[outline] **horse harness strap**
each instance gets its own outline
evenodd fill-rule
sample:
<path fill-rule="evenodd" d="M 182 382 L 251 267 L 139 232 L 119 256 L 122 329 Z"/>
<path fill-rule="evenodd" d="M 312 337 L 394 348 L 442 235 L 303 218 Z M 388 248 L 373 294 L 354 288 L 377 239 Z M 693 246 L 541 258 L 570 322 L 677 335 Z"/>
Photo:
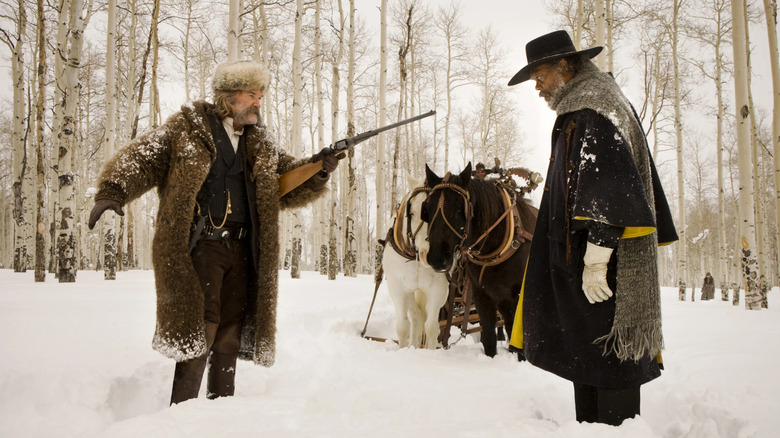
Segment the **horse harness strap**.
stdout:
<path fill-rule="evenodd" d="M 450 230 L 459 238 L 462 243 L 465 240 L 469 233 L 472 216 L 472 206 L 470 200 L 470 195 L 468 191 L 456 184 L 445 182 L 433 187 L 429 196 L 432 196 L 434 190 L 441 190 L 435 213 L 431 218 L 429 224 L 433 223 L 436 217 L 440 215 Z M 462 197 L 464 201 L 464 213 L 466 218 L 465 229 L 462 234 L 452 226 L 443 211 L 444 201 L 444 189 L 452 189 Z M 445 176 L 445 181 L 449 175 Z"/>
<path fill-rule="evenodd" d="M 533 235 L 524 228 L 518 209 L 515 197 L 510 195 L 509 191 L 502 183 L 497 186 L 501 191 L 501 197 L 505 207 L 504 213 L 470 246 L 460 250 L 460 254 L 467 256 L 469 262 L 482 267 L 479 278 L 481 284 L 486 267 L 500 264 L 512 257 L 521 244 L 532 239 Z M 466 190 L 455 184 L 443 183 L 436 186 L 431 190 L 450 188 L 454 190 L 464 198 L 466 206 L 465 211 L 467 219 L 465 232 L 461 234 L 451 226 L 443 212 L 443 192 L 440 196 L 436 211 L 431 221 L 440 213 L 443 219 L 450 229 L 463 241 L 468 235 L 468 229 L 471 221 L 472 209 L 469 194 Z M 488 254 L 482 255 L 474 248 L 487 237 L 503 220 L 507 218 L 503 241 L 496 250 Z"/>
<path fill-rule="evenodd" d="M 422 220 L 415 230 L 411 230 L 411 213 L 410 208 L 411 200 L 420 193 L 427 193 L 432 189 L 425 187 L 418 187 L 411 191 L 400 204 L 396 212 L 396 217 L 392 228 L 388 237 L 387 241 L 396 253 L 409 260 L 416 260 L 418 254 L 414 243 L 415 239 L 423 224 Z M 404 234 L 404 227 L 407 232 Z M 406 221 L 406 227 L 403 226 Z"/>

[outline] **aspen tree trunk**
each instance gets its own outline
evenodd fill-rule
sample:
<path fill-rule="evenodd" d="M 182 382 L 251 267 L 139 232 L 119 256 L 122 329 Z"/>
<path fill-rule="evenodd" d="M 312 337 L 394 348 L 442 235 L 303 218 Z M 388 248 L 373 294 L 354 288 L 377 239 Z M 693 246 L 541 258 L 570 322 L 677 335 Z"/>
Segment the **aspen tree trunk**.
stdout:
<path fill-rule="evenodd" d="M 74 233 L 74 220 L 73 216 L 75 209 L 74 172 L 72 166 L 72 156 L 77 145 L 74 133 L 75 129 L 75 121 L 80 85 L 78 77 L 80 66 L 83 41 L 82 36 L 84 28 L 82 15 L 83 9 L 83 0 L 72 0 L 70 7 L 68 50 L 68 56 L 65 71 L 65 82 L 66 86 L 63 118 L 60 130 L 61 141 L 59 150 L 58 171 L 59 193 L 57 249 L 59 282 L 75 282 L 77 269 L 77 251 Z"/>
<path fill-rule="evenodd" d="M 125 103 L 127 110 L 126 118 L 123 131 L 121 138 L 124 140 L 131 140 L 134 136 L 132 125 L 136 119 L 137 107 L 135 103 L 137 94 L 136 82 L 137 78 L 136 64 L 137 60 L 137 42 L 136 40 L 137 26 L 136 0 L 130 0 L 129 6 L 130 16 L 130 26 L 127 35 L 127 63 L 126 67 L 127 71 L 124 88 L 127 99 Z M 121 244 L 117 246 L 121 247 Z"/>
<path fill-rule="evenodd" d="M 46 63 L 46 44 L 45 17 L 43 5 L 43 0 L 37 0 L 37 27 L 38 31 L 37 40 L 38 59 L 37 64 L 37 83 L 38 87 L 36 109 L 36 223 L 35 252 L 35 269 L 34 278 L 36 282 L 45 282 L 46 268 L 46 247 L 45 242 L 46 222 L 44 204 L 45 176 L 44 149 L 44 111 L 46 104 L 46 88 L 45 73 L 47 68 Z"/>
<path fill-rule="evenodd" d="M 606 13 L 605 0 L 595 0 L 595 23 L 596 27 L 595 44 L 597 46 L 602 46 L 608 49 L 606 42 L 606 29 L 607 25 L 606 18 Z M 602 54 L 596 57 L 596 63 L 601 70 L 603 71 L 607 69 L 607 54 Z"/>
<path fill-rule="evenodd" d="M 64 140 L 62 131 L 67 85 L 65 75 L 65 61 L 67 57 L 67 45 L 70 5 L 72 0 L 62 0 L 59 5 L 54 68 L 54 81 L 55 85 L 54 94 L 53 115 L 51 125 L 56 133 L 52 132 L 51 138 L 52 144 L 51 148 L 53 152 L 50 164 L 53 170 L 50 174 L 51 182 L 48 209 L 51 215 L 50 234 L 50 249 L 49 270 L 59 276 L 58 269 L 59 265 L 57 247 L 58 238 L 57 237 L 60 224 L 58 220 L 60 207 L 59 200 L 59 154 Z"/>
<path fill-rule="evenodd" d="M 672 46 L 674 85 L 675 130 L 676 134 L 678 189 L 678 214 L 679 218 L 678 231 L 679 235 L 678 252 L 678 286 L 681 292 L 679 297 L 682 302 L 685 298 L 685 290 L 687 286 L 687 243 L 684 180 L 683 143 L 680 81 L 678 46 L 679 29 L 679 12 L 682 4 L 682 0 L 674 0 L 672 30 Z"/>
<path fill-rule="evenodd" d="M 386 202 L 386 176 L 387 162 L 386 139 L 384 131 L 377 136 L 376 169 L 376 229 L 375 233 L 376 243 L 374 248 L 375 258 L 374 272 L 376 277 L 379 273 L 384 247 L 377 240 L 384 238 L 387 226 L 385 220 L 389 208 Z M 387 0 L 381 0 L 380 13 L 380 61 L 379 84 L 379 126 L 386 126 L 387 101 L 386 97 L 387 91 Z"/>
<path fill-rule="evenodd" d="M 607 70 L 614 73 L 613 27 L 613 0 L 605 0 L 605 20 L 606 36 L 605 40 L 606 44 L 605 48 L 607 53 Z"/>
<path fill-rule="evenodd" d="M 154 0 L 149 35 L 147 41 L 147 46 L 143 56 L 141 73 L 137 99 L 134 105 L 134 115 L 131 136 L 131 140 L 137 136 L 140 113 L 140 107 L 143 102 L 144 88 L 146 81 L 146 77 L 149 72 L 147 65 L 148 60 L 151 54 L 152 59 L 151 76 L 149 82 L 149 118 L 148 129 L 154 129 L 160 124 L 159 103 L 159 94 L 157 90 L 157 81 L 156 72 L 157 68 L 159 43 L 158 36 L 160 0 Z M 117 263 L 120 270 L 132 269 L 136 267 L 137 258 L 135 244 L 135 230 L 136 222 L 134 218 L 135 202 L 125 206 L 125 217 L 120 218 L 120 225 L 122 229 L 119 234 L 117 257 Z"/>
<path fill-rule="evenodd" d="M 417 43 L 416 38 L 410 38 L 411 42 L 409 56 L 409 88 L 407 100 L 409 109 L 404 118 L 412 117 L 416 113 L 415 106 L 415 97 L 417 86 L 417 80 L 416 51 Z M 406 136 L 406 148 L 409 152 L 411 161 L 407 161 L 404 168 L 408 170 L 402 174 L 405 178 L 409 173 L 408 169 L 418 169 L 422 168 L 419 162 L 420 151 L 416 140 L 415 123 L 403 126 Z"/>
<path fill-rule="evenodd" d="M 24 38 L 26 30 L 27 15 L 23 0 L 19 0 L 16 33 L 16 41 L 7 41 L 12 53 L 13 111 L 12 145 L 13 155 L 13 173 L 12 177 L 13 209 L 14 227 L 13 225 L 14 245 L 13 272 L 26 272 L 27 266 L 27 243 L 29 239 L 30 229 L 28 219 L 27 193 L 23 190 L 28 173 L 31 173 L 29 156 L 27 152 L 27 139 L 28 129 L 26 121 L 25 81 L 24 74 Z"/>
<path fill-rule="evenodd" d="M 331 132 L 332 144 L 338 141 L 338 126 L 339 104 L 340 78 L 339 66 L 343 57 L 344 17 L 341 0 L 338 1 L 339 15 L 339 25 L 337 45 L 337 55 L 332 61 L 332 69 Z M 331 181 L 330 214 L 328 254 L 328 280 L 335 280 L 339 267 L 338 251 L 337 246 L 338 229 L 339 219 L 338 221 L 337 195 L 334 181 Z"/>
<path fill-rule="evenodd" d="M 181 43 L 183 54 L 182 53 L 184 74 L 184 80 L 185 98 L 187 102 L 191 102 L 190 79 L 190 69 L 189 65 L 190 55 L 190 35 L 192 30 L 193 14 L 193 1 L 188 1 L 186 5 L 186 15 L 184 35 L 184 39 Z"/>
<path fill-rule="evenodd" d="M 655 47 L 655 87 L 653 91 L 652 110 L 654 114 L 660 114 L 661 98 L 661 54 L 660 47 Z M 658 127 L 657 116 L 652 118 L 653 142 L 653 157 L 657 160 L 659 143 L 658 136 Z"/>
<path fill-rule="evenodd" d="M 576 49 L 581 51 L 582 45 L 582 32 L 584 20 L 583 7 L 583 0 L 577 0 L 577 9 L 574 26 L 573 39 L 574 44 Z"/>
<path fill-rule="evenodd" d="M 409 8 L 405 24 L 405 38 L 399 50 L 399 87 L 400 97 L 397 116 L 397 120 L 403 120 L 403 111 L 406 105 L 406 88 L 408 72 L 407 62 L 406 58 L 411 47 L 412 33 L 412 19 L 414 8 L 413 3 Z M 398 198 L 398 164 L 401 145 L 401 129 L 395 129 L 395 148 L 393 153 L 392 172 L 391 194 L 390 198 L 391 202 L 391 208 L 394 209 Z"/>
<path fill-rule="evenodd" d="M 741 247 L 740 259 L 745 289 L 745 305 L 747 310 L 760 310 L 760 296 L 757 286 L 758 276 L 756 254 L 756 239 L 754 217 L 754 195 L 751 191 L 753 187 L 752 151 L 750 145 L 750 136 L 748 92 L 748 71 L 745 21 L 744 0 L 732 0 L 734 70 L 737 135 L 739 174 L 739 184 L 740 238 L 738 243 Z"/>
<path fill-rule="evenodd" d="M 722 64 L 721 45 L 719 41 L 715 46 L 716 52 L 715 56 L 716 64 L 716 71 L 715 75 L 716 79 L 717 111 L 717 129 L 716 140 L 717 154 L 718 216 L 717 242 L 718 248 L 718 277 L 721 290 L 728 290 L 727 248 L 726 250 L 725 209 L 724 197 L 723 152 L 724 147 L 723 136 L 723 126 L 725 114 L 725 105 L 723 101 L 723 88 L 722 75 L 723 69 Z"/>
<path fill-rule="evenodd" d="M 302 106 L 302 98 L 303 76 L 301 55 L 302 33 L 302 25 L 303 17 L 305 12 L 302 0 L 296 0 L 295 37 L 294 41 L 292 65 L 293 71 L 293 88 L 294 92 L 291 139 L 293 155 L 300 156 L 302 149 L 302 123 L 303 119 Z M 292 227 L 292 245 L 293 251 L 291 263 L 291 278 L 300 278 L 301 238 L 302 226 L 296 210 L 291 213 Z"/>
<path fill-rule="evenodd" d="M 341 169 L 347 171 L 347 184 L 345 192 L 347 213 L 344 219 L 344 241 L 343 248 L 344 252 L 343 267 L 345 276 L 353 277 L 357 276 L 357 257 L 355 245 L 355 221 L 357 214 L 355 203 L 356 185 L 355 165 L 353 162 L 355 154 L 354 148 L 349 150 L 346 162 L 348 169 Z M 347 137 L 355 136 L 354 111 L 355 51 L 355 0 L 349 0 L 349 26 L 348 59 L 347 100 Z"/>
<path fill-rule="evenodd" d="M 149 101 L 149 121 L 148 128 L 152 129 L 156 128 L 161 124 L 160 115 L 159 93 L 157 83 L 157 74 L 159 55 L 159 38 L 158 34 L 160 5 L 160 0 L 155 0 L 150 29 L 150 39 L 152 43 L 152 62 L 150 86 Z M 132 252 L 131 259 L 132 261 Z"/>
<path fill-rule="evenodd" d="M 455 82 L 462 77 L 453 71 L 455 67 L 455 61 L 461 59 L 462 54 L 455 54 L 456 47 L 463 39 L 467 30 L 462 27 L 459 22 L 460 12 L 459 5 L 456 3 L 450 5 L 449 9 L 440 8 L 439 17 L 439 26 L 442 31 L 446 46 L 446 73 L 445 80 L 447 108 L 447 115 L 444 121 L 444 169 L 449 170 L 450 138 L 450 129 L 452 118 L 452 109 L 453 93 L 458 86 Z"/>
<path fill-rule="evenodd" d="M 115 31 L 117 23 L 117 0 L 108 0 L 108 16 L 106 62 L 106 116 L 103 152 L 106 161 L 114 155 L 116 135 L 117 92 L 116 87 L 116 62 L 115 58 L 116 44 L 116 38 Z M 104 280 L 116 280 L 116 214 L 109 209 L 102 215 L 103 260 Z"/>
<path fill-rule="evenodd" d="M 227 42 L 228 52 L 227 62 L 233 62 L 239 60 L 240 40 L 240 27 L 239 18 L 241 9 L 240 0 L 230 0 L 229 5 L 228 28 Z"/>
<path fill-rule="evenodd" d="M 317 142 L 317 150 L 324 148 L 324 93 L 322 85 L 322 63 L 321 20 L 321 0 L 315 0 L 315 20 L 314 47 L 315 51 L 314 62 L 315 87 L 317 112 L 317 126 L 316 130 Z M 327 235 L 326 231 L 328 228 L 325 222 L 328 201 L 325 199 L 318 200 L 314 211 L 317 240 L 317 246 L 319 249 L 319 253 L 317 265 L 320 275 L 327 275 L 328 257 L 327 242 L 323 240 L 321 236 Z"/>
<path fill-rule="evenodd" d="M 724 150 L 723 127 L 725 112 L 725 106 L 723 92 L 723 56 L 722 47 L 725 39 L 730 31 L 730 17 L 726 10 L 729 6 L 723 1 L 718 0 L 711 3 L 708 7 L 713 14 L 712 22 L 715 26 L 714 33 L 704 33 L 698 38 L 707 44 L 711 44 L 714 50 L 715 71 L 712 75 L 702 69 L 704 75 L 713 79 L 715 84 L 717 112 L 716 119 L 716 142 L 718 202 L 716 264 L 717 268 L 713 275 L 722 291 L 727 291 L 729 286 L 727 260 L 727 251 L 725 218 L 724 189 L 724 167 L 723 156 Z"/>
<path fill-rule="evenodd" d="M 761 173 L 759 167 L 759 162 L 760 152 L 758 146 L 758 132 L 755 117 L 755 107 L 753 102 L 752 87 L 752 74 L 748 73 L 747 78 L 748 104 L 750 120 L 750 142 L 752 153 L 753 181 L 753 191 L 755 198 L 754 222 L 756 227 L 757 268 L 759 272 L 766 272 L 764 248 L 764 238 L 765 234 L 762 195 L 762 188 Z M 750 48 L 750 41 L 747 5 L 745 1 L 744 9 L 745 27 L 745 47 Z M 752 72 L 751 54 L 749 50 L 746 51 L 747 71 Z"/>
<path fill-rule="evenodd" d="M 261 2 L 258 7 L 258 11 L 260 18 L 261 26 L 261 37 L 262 43 L 261 62 L 269 69 L 269 57 L 270 59 L 268 44 L 268 20 L 265 12 L 264 3 Z M 263 102 L 264 106 L 265 122 L 269 130 L 273 131 L 272 124 L 272 109 L 274 106 L 271 98 L 270 93 L 264 97 Z"/>
<path fill-rule="evenodd" d="M 776 227 L 774 231 L 778 251 L 780 251 L 780 63 L 778 59 L 777 18 L 777 0 L 764 0 L 764 6 L 767 25 L 767 31 L 769 42 L 769 50 L 772 79 L 773 105 L 772 120 L 772 145 L 774 164 L 775 208 L 776 208 L 775 223 Z M 775 282 L 779 281 L 776 276 Z"/>

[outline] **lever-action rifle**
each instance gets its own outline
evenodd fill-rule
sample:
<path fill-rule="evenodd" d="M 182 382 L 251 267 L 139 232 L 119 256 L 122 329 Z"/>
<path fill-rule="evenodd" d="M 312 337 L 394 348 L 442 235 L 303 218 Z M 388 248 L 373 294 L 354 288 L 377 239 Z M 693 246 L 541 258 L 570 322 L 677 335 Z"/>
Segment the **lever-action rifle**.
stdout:
<path fill-rule="evenodd" d="M 430 112 L 412 117 L 395 123 L 359 134 L 355 136 L 337 141 L 331 147 L 338 155 L 346 153 L 349 149 L 362 142 L 383 132 L 430 116 L 436 114 L 435 110 L 431 110 Z M 283 196 L 322 170 L 322 159 L 313 163 L 309 163 L 282 174 L 280 178 L 279 197 Z"/>

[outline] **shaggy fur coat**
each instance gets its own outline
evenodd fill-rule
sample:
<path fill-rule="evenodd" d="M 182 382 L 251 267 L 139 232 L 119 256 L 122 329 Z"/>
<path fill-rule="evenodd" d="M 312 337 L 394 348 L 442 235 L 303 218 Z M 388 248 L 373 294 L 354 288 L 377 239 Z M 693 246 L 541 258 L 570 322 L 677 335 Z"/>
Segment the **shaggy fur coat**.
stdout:
<path fill-rule="evenodd" d="M 157 296 L 157 314 L 153 349 L 179 362 L 206 354 L 203 294 L 188 249 L 190 230 L 197 195 L 217 155 L 207 116 L 213 106 L 205 101 L 185 104 L 159 128 L 142 135 L 120 150 L 105 166 L 100 175 L 95 200 L 112 199 L 124 205 L 153 188 L 157 189 L 160 200 L 152 251 Z M 316 175 L 280 199 L 278 195 L 280 175 L 309 161 L 309 159 L 295 159 L 274 143 L 263 124 L 245 127 L 247 155 L 247 172 L 256 185 L 256 205 L 259 221 L 257 233 L 257 283 L 249 286 L 249 298 L 241 344 L 241 357 L 269 367 L 275 361 L 275 345 L 279 247 L 278 213 L 281 209 L 303 206 L 326 192 L 327 176 Z"/>

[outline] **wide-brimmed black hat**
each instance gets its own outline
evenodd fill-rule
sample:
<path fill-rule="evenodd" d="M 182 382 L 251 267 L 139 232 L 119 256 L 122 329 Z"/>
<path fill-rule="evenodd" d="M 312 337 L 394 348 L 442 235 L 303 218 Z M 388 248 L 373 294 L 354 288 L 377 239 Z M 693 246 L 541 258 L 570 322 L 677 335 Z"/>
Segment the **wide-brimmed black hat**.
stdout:
<path fill-rule="evenodd" d="M 530 73 L 532 69 L 540 65 L 552 62 L 565 57 L 581 54 L 593 58 L 601 52 L 604 47 L 598 46 L 583 50 L 577 51 L 568 33 L 564 30 L 559 30 L 539 37 L 526 44 L 526 54 L 528 65 L 524 67 L 512 77 L 508 84 L 510 87 L 530 79 Z"/>

